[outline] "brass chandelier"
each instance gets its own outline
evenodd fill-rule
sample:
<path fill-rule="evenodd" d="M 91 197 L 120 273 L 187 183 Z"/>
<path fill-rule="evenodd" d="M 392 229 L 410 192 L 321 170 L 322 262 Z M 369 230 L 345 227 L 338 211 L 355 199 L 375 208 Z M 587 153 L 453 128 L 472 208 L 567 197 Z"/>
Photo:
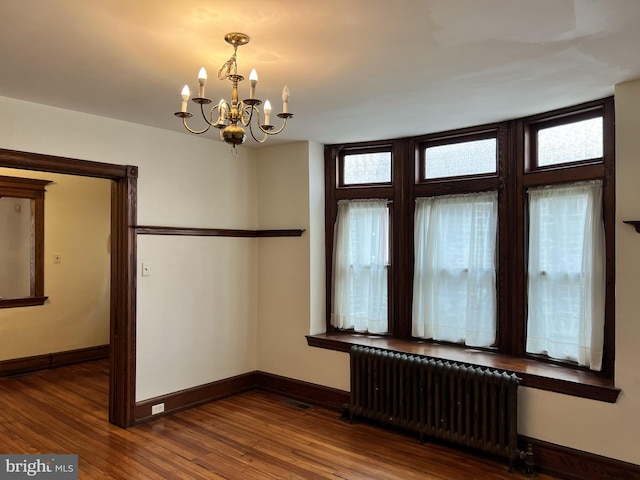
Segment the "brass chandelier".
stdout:
<path fill-rule="evenodd" d="M 232 153 L 236 153 L 236 146 L 245 142 L 246 136 L 244 127 L 248 127 L 252 138 L 259 143 L 265 142 L 268 137 L 283 132 L 288 119 L 294 115 L 288 112 L 289 88 L 285 85 L 282 92 L 282 112 L 276 115 L 282 120 L 282 125 L 277 129 L 270 123 L 271 117 L 271 105 L 269 101 L 264 101 L 263 116 L 258 108 L 263 102 L 255 97 L 255 91 L 258 79 L 255 69 L 252 70 L 249 78 L 250 82 L 249 98 L 240 101 L 238 95 L 238 83 L 245 78 L 237 73 L 237 47 L 248 44 L 250 39 L 246 34 L 235 32 L 225 35 L 225 41 L 233 46 L 234 52 L 228 61 L 218 70 L 218 80 L 229 79 L 232 83 L 231 102 L 223 99 L 206 111 L 204 106 L 212 103 L 211 99 L 205 97 L 205 87 L 207 75 L 203 66 L 198 74 L 199 90 L 199 95 L 191 100 L 195 103 L 199 104 L 202 116 L 207 125 L 203 130 L 194 130 L 188 126 L 187 119 L 194 115 L 187 111 L 187 105 L 190 95 L 189 86 L 185 85 L 181 94 L 182 99 L 181 111 L 174 113 L 177 117 L 182 118 L 185 129 L 194 134 L 202 134 L 207 132 L 212 126 L 220 130 L 220 139 L 232 145 Z"/>

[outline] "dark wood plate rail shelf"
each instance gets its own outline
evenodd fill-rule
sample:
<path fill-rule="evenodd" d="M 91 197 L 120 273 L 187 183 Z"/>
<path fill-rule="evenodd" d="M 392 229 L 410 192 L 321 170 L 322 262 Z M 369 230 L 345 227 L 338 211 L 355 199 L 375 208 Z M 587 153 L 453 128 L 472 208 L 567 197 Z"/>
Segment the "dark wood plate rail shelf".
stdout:
<path fill-rule="evenodd" d="M 631 225 L 634 227 L 637 233 L 640 233 L 640 220 L 638 221 L 623 221 L 623 223 Z"/>
<path fill-rule="evenodd" d="M 202 236 L 240 237 L 260 238 L 267 237 L 300 237 L 305 230 L 303 229 L 281 229 L 259 230 L 224 229 L 208 228 L 176 227 L 160 226 L 138 226 L 134 227 L 137 234 L 162 235 Z"/>

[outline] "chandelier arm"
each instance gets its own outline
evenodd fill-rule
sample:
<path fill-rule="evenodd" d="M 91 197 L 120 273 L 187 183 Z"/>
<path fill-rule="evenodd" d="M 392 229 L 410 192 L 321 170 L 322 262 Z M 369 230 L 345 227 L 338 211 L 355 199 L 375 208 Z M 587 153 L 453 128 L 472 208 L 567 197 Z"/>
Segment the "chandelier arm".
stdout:
<path fill-rule="evenodd" d="M 205 133 L 209 130 L 212 125 L 208 122 L 206 123 L 208 123 L 207 127 L 202 130 L 195 130 L 189 127 L 187 123 L 187 117 L 183 117 L 183 124 L 187 130 L 191 133 L 196 134 L 201 134 Z"/>
<path fill-rule="evenodd" d="M 283 131 L 287 123 L 287 117 L 283 117 L 283 123 L 280 128 L 276 130 L 270 129 L 265 129 L 260 125 L 258 123 L 258 126 L 262 132 L 269 136 L 278 134 Z"/>
<path fill-rule="evenodd" d="M 259 124 L 259 120 L 256 122 L 258 129 L 264 134 L 261 138 L 257 138 L 253 131 L 253 122 L 248 123 L 250 133 L 253 139 L 259 143 L 264 143 L 268 137 L 278 134 L 283 131 L 286 126 L 287 121 L 293 114 L 279 117 L 283 119 L 283 123 L 280 128 L 276 130 L 263 128 L 263 126 Z M 284 113 L 279 115 L 285 115 Z M 259 115 L 257 118 L 259 119 Z"/>
<path fill-rule="evenodd" d="M 253 123 L 255 122 L 251 122 L 248 126 L 249 126 L 249 130 L 252 137 L 255 141 L 262 144 L 263 143 L 267 140 L 268 136 L 265 132 L 262 138 L 257 138 L 253 131 Z M 262 128 L 258 125 L 258 126 L 262 132 Z"/>
<path fill-rule="evenodd" d="M 202 116 L 206 123 L 210 126 L 216 126 L 218 122 L 213 123 L 213 115 L 215 110 L 220 108 L 219 107 L 219 103 L 211 107 L 209 114 L 209 119 L 207 119 L 207 115 L 205 113 L 203 104 L 200 105 L 201 108 L 201 112 Z"/>
<path fill-rule="evenodd" d="M 243 126 L 247 127 L 251 125 L 254 113 L 254 110 L 256 113 L 256 118 L 260 118 L 260 112 L 258 108 L 254 105 L 248 105 L 243 103 L 245 102 L 240 102 L 241 109 L 241 113 L 240 120 Z M 245 118 L 248 114 L 248 118 L 245 122 Z"/>

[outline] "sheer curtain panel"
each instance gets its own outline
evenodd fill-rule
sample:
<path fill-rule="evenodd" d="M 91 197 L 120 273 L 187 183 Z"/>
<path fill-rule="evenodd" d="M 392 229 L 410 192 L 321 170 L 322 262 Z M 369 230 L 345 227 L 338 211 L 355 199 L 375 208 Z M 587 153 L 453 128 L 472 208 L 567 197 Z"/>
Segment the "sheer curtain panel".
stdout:
<path fill-rule="evenodd" d="M 495 261 L 497 218 L 497 192 L 479 193 L 438 197 L 420 198 L 416 200 L 415 221 L 415 254 L 412 334 L 416 337 L 448 341 L 474 346 L 490 346 L 494 344 L 496 335 L 496 270 Z"/>
<path fill-rule="evenodd" d="M 605 280 L 605 246 L 602 210 L 602 181 L 593 181 L 569 185 L 537 188 L 528 190 L 529 214 L 528 308 L 526 352 L 545 354 L 555 359 L 571 360 L 595 370 L 601 370 L 604 328 Z"/>
<path fill-rule="evenodd" d="M 388 200 L 344 200 L 339 202 L 334 237 L 333 282 L 331 324 L 339 329 L 353 329 L 359 332 L 386 333 L 388 329 L 387 277 L 389 252 L 389 217 Z"/>

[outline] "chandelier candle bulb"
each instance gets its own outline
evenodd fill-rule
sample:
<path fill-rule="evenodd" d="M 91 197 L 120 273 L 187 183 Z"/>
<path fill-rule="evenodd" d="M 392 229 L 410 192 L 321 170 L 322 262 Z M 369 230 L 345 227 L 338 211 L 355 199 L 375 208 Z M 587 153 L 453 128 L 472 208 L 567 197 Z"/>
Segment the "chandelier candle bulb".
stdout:
<path fill-rule="evenodd" d="M 250 73 L 249 80 L 250 78 L 250 91 L 249 98 L 254 100 L 255 96 L 255 88 L 257 85 L 258 80 L 258 76 L 256 70 L 252 69 Z"/>
<path fill-rule="evenodd" d="M 266 100 L 264 106 L 265 121 L 265 125 L 270 125 L 270 121 L 271 105 L 269 101 L 270 100 Z"/>
<path fill-rule="evenodd" d="M 207 75 L 206 71 L 204 67 L 202 67 L 199 72 L 198 74 L 199 88 L 199 97 L 201 98 L 205 98 L 205 86 L 207 79 Z"/>
<path fill-rule="evenodd" d="M 188 85 L 185 85 L 182 90 L 181 95 L 182 100 L 181 105 L 181 112 L 186 112 L 187 110 L 187 103 L 189 99 L 190 93 Z"/>
<path fill-rule="evenodd" d="M 282 92 L 283 109 L 282 112 L 284 113 L 288 113 L 288 102 L 290 94 L 289 90 L 287 85 L 285 85 Z"/>

